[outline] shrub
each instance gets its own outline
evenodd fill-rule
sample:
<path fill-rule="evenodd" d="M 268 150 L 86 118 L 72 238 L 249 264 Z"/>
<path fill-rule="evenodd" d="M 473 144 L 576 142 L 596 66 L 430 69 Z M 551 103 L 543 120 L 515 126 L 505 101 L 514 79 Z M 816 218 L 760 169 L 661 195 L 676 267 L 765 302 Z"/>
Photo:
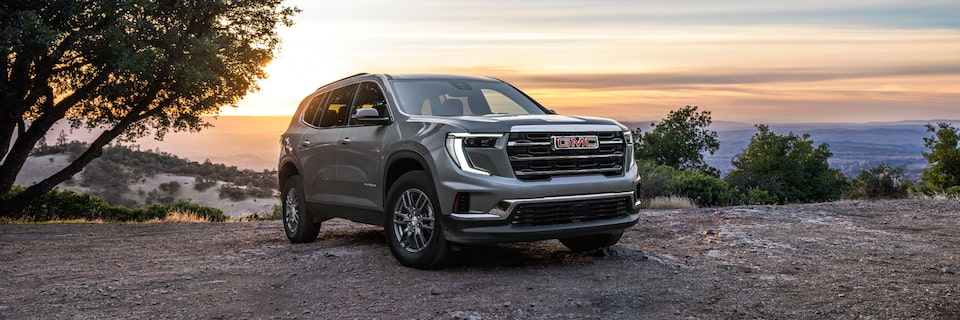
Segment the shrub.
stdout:
<path fill-rule="evenodd" d="M 741 194 L 740 204 L 759 205 L 774 204 L 778 203 L 778 198 L 774 195 L 764 190 L 757 188 L 752 188 Z"/>
<path fill-rule="evenodd" d="M 850 186 L 846 194 L 846 198 L 854 199 L 904 198 L 908 196 L 908 190 L 911 184 L 909 180 L 903 180 L 903 169 L 891 167 L 885 164 L 880 164 L 879 166 L 868 170 L 861 170 L 857 177 L 851 181 Z"/>
<path fill-rule="evenodd" d="M 739 203 L 741 197 L 737 188 L 732 186 L 720 179 L 707 173 L 700 171 L 685 170 L 674 176 L 666 186 L 667 194 L 689 198 L 701 206 L 719 206 L 734 205 Z"/>
<path fill-rule="evenodd" d="M 8 215 L 14 219 L 28 221 L 39 221 L 62 220 L 84 219 L 95 220 L 102 217 L 104 208 L 111 206 L 106 202 L 99 198 L 85 194 L 78 194 L 69 190 L 62 190 L 54 188 L 29 205 L 20 212 Z M 7 196 L 12 197 L 22 192 L 27 188 L 15 185 Z"/>
<path fill-rule="evenodd" d="M 221 199 L 228 198 L 233 201 L 241 201 L 247 199 L 247 192 L 244 188 L 231 184 L 225 184 L 219 187 L 219 198 Z"/>
<path fill-rule="evenodd" d="M 816 202 L 837 199 L 845 188 L 846 178 L 836 169 L 830 169 L 827 160 L 832 155 L 827 144 L 821 144 L 815 147 L 808 133 L 798 136 L 792 133 L 785 136 L 775 134 L 765 125 L 757 125 L 758 132 L 751 139 L 746 149 L 732 159 L 733 168 L 725 178 L 727 182 L 743 190 L 758 188 L 776 196 L 779 203 L 804 202 Z"/>
<path fill-rule="evenodd" d="M 643 200 L 648 200 L 659 196 L 663 196 L 667 195 L 666 188 L 673 176 L 679 174 L 679 170 L 673 168 L 669 166 L 656 164 L 652 161 L 644 160 L 637 161 L 639 174 L 641 178 L 639 185 L 639 197 Z"/>
<path fill-rule="evenodd" d="M 217 208 L 203 206 L 187 201 L 183 200 L 166 204 L 154 204 L 148 207 L 147 209 L 152 215 L 161 220 L 165 218 L 167 214 L 171 212 L 188 213 L 194 214 L 198 217 L 213 222 L 222 222 L 227 220 L 230 218 L 224 214 L 223 211 Z"/>
<path fill-rule="evenodd" d="M 195 179 L 195 183 L 194 188 L 196 191 L 203 192 L 212 187 L 216 185 L 216 180 L 206 178 L 196 177 Z"/>
<path fill-rule="evenodd" d="M 166 183 L 162 183 L 157 187 L 160 191 L 170 195 L 176 195 L 179 191 L 181 186 L 179 182 L 177 181 L 171 181 Z"/>
<path fill-rule="evenodd" d="M 253 187 L 246 190 L 249 197 L 260 198 L 272 198 L 275 194 L 273 189 L 263 188 L 257 187 Z"/>
<path fill-rule="evenodd" d="M 9 216 L 16 220 L 31 222 L 39 222 L 57 220 L 79 220 L 115 222 L 132 221 L 141 222 L 153 219 L 163 219 L 168 212 L 176 211 L 181 212 L 193 212 L 209 221 L 220 222 L 229 219 L 220 209 L 202 206 L 185 201 L 181 201 L 168 204 L 156 204 L 146 208 L 130 208 L 112 205 L 97 197 L 86 194 L 79 194 L 69 190 L 62 190 L 54 188 L 20 212 Z M 26 189 L 20 186 L 14 186 L 9 196 L 15 196 Z"/>

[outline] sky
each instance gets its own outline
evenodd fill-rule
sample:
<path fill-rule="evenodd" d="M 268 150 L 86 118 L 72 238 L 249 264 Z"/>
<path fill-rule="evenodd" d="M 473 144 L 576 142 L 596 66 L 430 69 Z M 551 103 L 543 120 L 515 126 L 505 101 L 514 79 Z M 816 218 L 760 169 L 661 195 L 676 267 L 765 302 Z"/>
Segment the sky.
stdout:
<path fill-rule="evenodd" d="M 284 5 L 300 7 L 294 26 L 281 28 L 282 50 L 266 70 L 271 76 L 260 83 L 261 91 L 249 95 L 234 108 L 223 108 L 222 115 L 292 115 L 301 99 L 323 84 L 357 73 L 446 73 L 490 76 L 505 80 L 559 113 L 608 117 L 624 121 L 662 119 L 670 111 L 689 104 L 711 112 L 714 120 L 756 123 L 847 122 L 960 119 L 960 0 L 887 1 L 883 0 L 727 1 L 516 0 L 420 1 L 353 0 L 349 1 L 287 0 Z"/>

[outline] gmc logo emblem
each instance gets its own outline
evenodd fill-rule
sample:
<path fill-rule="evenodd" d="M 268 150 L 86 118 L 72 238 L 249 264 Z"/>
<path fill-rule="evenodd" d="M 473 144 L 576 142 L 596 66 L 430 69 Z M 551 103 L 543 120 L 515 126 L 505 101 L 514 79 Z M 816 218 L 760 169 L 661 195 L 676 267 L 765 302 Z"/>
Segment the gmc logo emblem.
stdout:
<path fill-rule="evenodd" d="M 565 149 L 597 149 L 599 146 L 598 136 L 552 136 L 554 150 Z"/>

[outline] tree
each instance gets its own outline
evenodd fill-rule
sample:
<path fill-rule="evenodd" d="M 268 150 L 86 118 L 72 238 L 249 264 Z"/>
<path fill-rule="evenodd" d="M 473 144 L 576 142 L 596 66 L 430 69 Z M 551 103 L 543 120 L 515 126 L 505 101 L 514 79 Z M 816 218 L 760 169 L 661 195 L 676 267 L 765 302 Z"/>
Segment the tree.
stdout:
<path fill-rule="evenodd" d="M 639 129 L 635 130 L 638 142 L 636 153 L 637 158 L 643 160 L 651 160 L 658 164 L 665 165 L 681 170 L 692 169 L 702 169 L 707 172 L 719 177 L 719 171 L 706 165 L 703 160 L 703 151 L 707 152 L 712 155 L 718 150 L 719 144 L 716 132 L 707 129 L 712 122 L 710 111 L 697 112 L 698 106 L 685 106 L 668 114 L 659 124 L 651 124 L 654 130 L 642 134 Z"/>
<path fill-rule="evenodd" d="M 911 184 L 910 180 L 903 180 L 903 168 L 895 168 L 883 163 L 878 166 L 868 170 L 860 170 L 858 176 L 850 182 L 850 187 L 847 194 L 847 198 L 858 199 L 905 198 L 908 194 L 908 189 Z"/>
<path fill-rule="evenodd" d="M 821 144 L 815 149 L 808 133 L 798 137 L 792 133 L 785 136 L 776 135 L 765 125 L 757 125 L 758 132 L 751 139 L 746 149 L 732 159 L 733 168 L 724 179 L 744 191 L 756 188 L 776 196 L 780 203 L 825 201 L 838 198 L 845 187 L 846 180 L 838 169 L 830 169 L 827 160 L 832 155 L 827 144 Z"/>
<path fill-rule="evenodd" d="M 934 134 L 931 138 L 923 138 L 924 146 L 930 149 L 930 152 L 923 152 L 923 155 L 931 166 L 922 172 L 922 178 L 924 182 L 934 189 L 944 191 L 953 187 L 960 187 L 960 133 L 948 123 L 940 123 L 936 126 L 929 124 L 926 125 L 927 131 Z"/>
<path fill-rule="evenodd" d="M 282 0 L 218 0 L 196 1 L 145 0 L 90 1 L 78 0 L 11 0 L 0 3 L 0 62 L 5 68 L 0 80 L 0 215 L 15 212 L 76 173 L 102 153 L 102 148 L 115 139 L 132 139 L 153 134 L 159 140 L 170 130 L 197 132 L 210 125 L 200 117 L 218 113 L 221 106 L 234 105 L 247 93 L 257 89 L 256 82 L 265 77 L 264 68 L 279 48 L 278 25 L 292 25 L 290 18 L 299 9 L 279 6 Z M 54 123 L 66 118 L 74 128 L 104 129 L 79 157 L 62 170 L 15 195 L 10 190 L 30 151 Z"/>

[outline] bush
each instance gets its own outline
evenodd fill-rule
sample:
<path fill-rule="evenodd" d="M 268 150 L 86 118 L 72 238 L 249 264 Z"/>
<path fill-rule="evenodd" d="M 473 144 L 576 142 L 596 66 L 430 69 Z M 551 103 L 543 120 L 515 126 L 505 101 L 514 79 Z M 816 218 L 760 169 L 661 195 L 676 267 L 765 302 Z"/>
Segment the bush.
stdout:
<path fill-rule="evenodd" d="M 195 179 L 195 183 L 194 188 L 196 191 L 203 192 L 212 187 L 216 185 L 216 180 L 205 178 L 200 177 L 196 177 Z"/>
<path fill-rule="evenodd" d="M 160 191 L 170 195 L 176 195 L 180 189 L 181 185 L 178 181 L 171 181 L 166 183 L 162 183 L 157 187 Z"/>
<path fill-rule="evenodd" d="M 219 187 L 219 198 L 221 199 L 228 198 L 233 201 L 241 201 L 247 199 L 247 191 L 241 187 L 231 184 L 225 184 Z"/>
<path fill-rule="evenodd" d="M 644 160 L 637 161 L 639 174 L 641 178 L 639 185 L 639 197 L 643 200 L 647 200 L 667 195 L 667 185 L 680 171 L 669 166 L 656 164 L 652 161 Z"/>
<path fill-rule="evenodd" d="M 187 201 L 183 200 L 166 204 L 154 204 L 148 207 L 147 209 L 152 215 L 161 220 L 163 220 L 169 212 L 191 213 L 202 219 L 213 222 L 222 222 L 227 220 L 230 218 L 224 214 L 223 211 L 217 208 L 203 206 Z"/>
<path fill-rule="evenodd" d="M 847 191 L 845 197 L 849 199 L 863 199 L 904 198 L 908 196 L 908 190 L 911 184 L 909 180 L 903 180 L 903 169 L 891 167 L 885 164 L 880 164 L 878 167 L 867 170 L 861 170 L 857 177 L 850 182 L 850 187 Z"/>
<path fill-rule="evenodd" d="M 667 185 L 666 190 L 669 195 L 685 197 L 691 199 L 700 206 L 706 206 L 711 207 L 733 205 L 739 204 L 741 196 L 737 188 L 714 176 L 701 171 L 697 171 L 685 170 L 674 176 Z"/>
<path fill-rule="evenodd" d="M 759 205 L 774 204 L 778 203 L 778 198 L 774 195 L 764 190 L 757 188 L 752 188 L 741 194 L 740 204 Z"/>
<path fill-rule="evenodd" d="M 12 219 L 29 222 L 38 222 L 60 220 L 85 220 L 92 221 L 101 220 L 107 222 L 123 222 L 132 221 L 141 222 L 153 219 L 163 219 L 168 212 L 176 211 L 183 212 L 193 212 L 209 221 L 220 222 L 225 221 L 229 218 L 219 209 L 203 206 L 185 201 L 181 201 L 168 204 L 156 204 L 146 208 L 130 208 L 119 206 L 114 206 L 97 197 L 86 194 L 79 194 L 69 190 L 62 190 L 56 188 L 40 197 L 40 199 L 32 203 L 19 213 L 9 215 Z M 13 196 L 24 191 L 24 187 L 14 186 L 8 196 Z"/>
<path fill-rule="evenodd" d="M 785 136 L 775 134 L 765 125 L 757 125 L 758 132 L 751 139 L 747 147 L 731 161 L 734 167 L 725 178 L 727 182 L 743 190 L 747 190 L 757 188 L 768 192 L 777 197 L 779 203 L 808 202 L 817 202 L 838 199 L 846 186 L 846 179 L 839 170 L 830 168 L 827 161 L 832 155 L 827 144 L 821 144 L 815 147 L 808 134 L 797 136 L 791 132 Z"/>

